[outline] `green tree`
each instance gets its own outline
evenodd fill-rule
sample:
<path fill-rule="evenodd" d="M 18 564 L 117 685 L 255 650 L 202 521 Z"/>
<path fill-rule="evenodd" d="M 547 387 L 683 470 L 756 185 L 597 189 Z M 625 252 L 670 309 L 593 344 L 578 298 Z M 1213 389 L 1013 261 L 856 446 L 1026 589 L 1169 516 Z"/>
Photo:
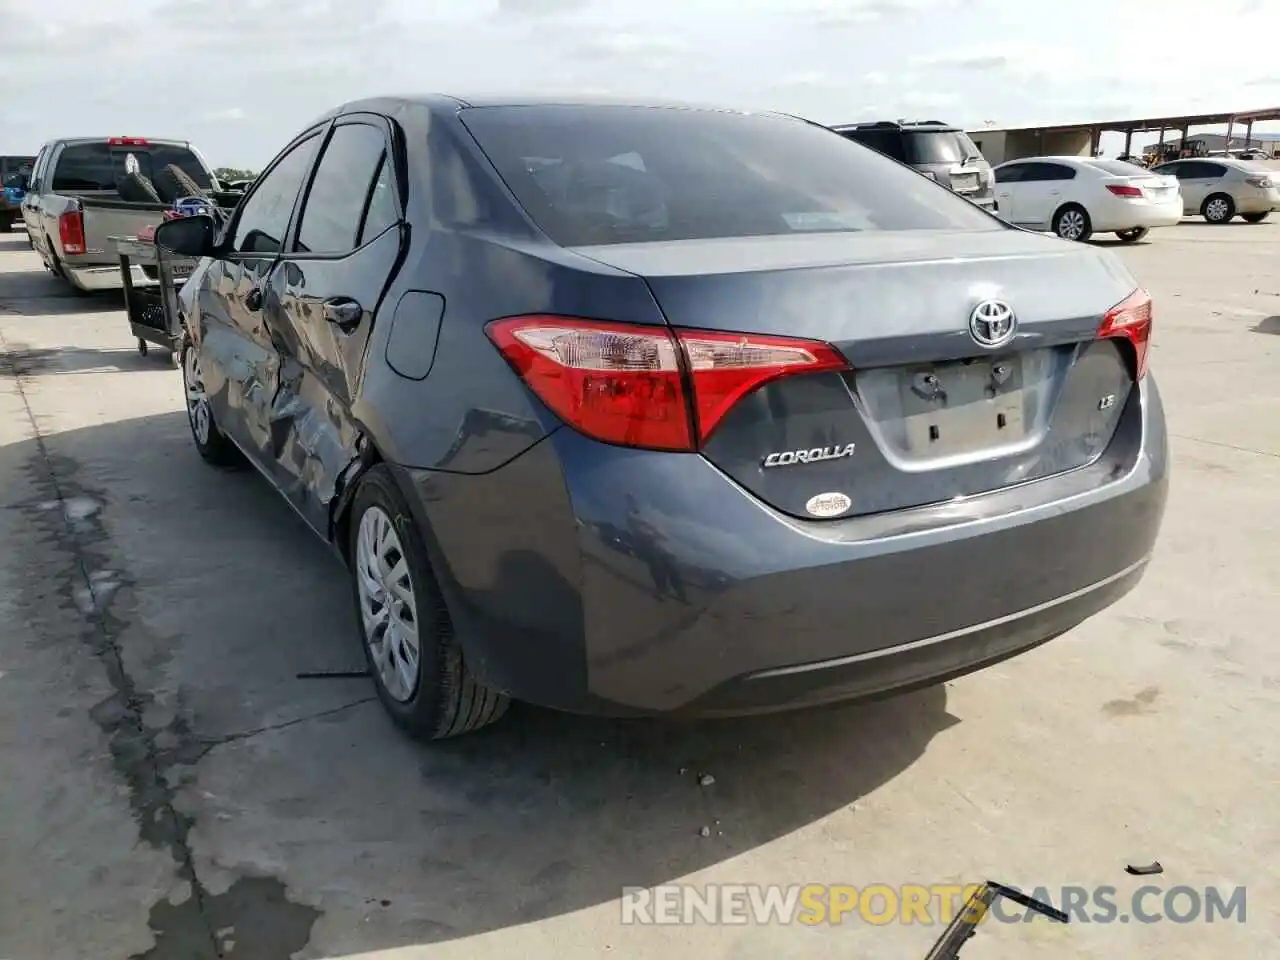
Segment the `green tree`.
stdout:
<path fill-rule="evenodd" d="M 220 180 L 229 181 L 251 179 L 255 178 L 256 174 L 250 170 L 237 168 L 225 167 L 214 168 L 214 173 Z"/>

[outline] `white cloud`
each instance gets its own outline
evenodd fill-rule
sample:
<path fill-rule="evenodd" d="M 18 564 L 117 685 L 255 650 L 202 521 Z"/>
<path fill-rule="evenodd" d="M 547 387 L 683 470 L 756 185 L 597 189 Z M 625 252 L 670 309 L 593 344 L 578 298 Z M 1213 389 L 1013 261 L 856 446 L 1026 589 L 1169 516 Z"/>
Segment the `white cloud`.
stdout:
<path fill-rule="evenodd" d="M 862 80 L 868 84 L 878 86 L 886 84 L 889 80 L 885 73 L 878 71 L 872 71 L 863 75 Z"/>

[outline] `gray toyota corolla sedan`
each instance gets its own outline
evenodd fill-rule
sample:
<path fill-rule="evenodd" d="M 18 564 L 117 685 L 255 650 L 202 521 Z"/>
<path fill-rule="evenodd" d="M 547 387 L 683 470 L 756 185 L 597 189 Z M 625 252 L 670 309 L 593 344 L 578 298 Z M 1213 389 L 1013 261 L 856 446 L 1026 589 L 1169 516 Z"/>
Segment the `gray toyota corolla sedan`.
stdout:
<path fill-rule="evenodd" d="M 213 464 L 252 463 L 348 565 L 366 658 L 383 704 L 404 729 L 427 738 L 460 734 L 498 718 L 510 697 L 573 711 L 621 715 L 746 713 L 882 694 L 973 671 L 1059 635 L 1114 602 L 1140 580 L 1166 503 L 1166 435 L 1159 393 L 1147 367 L 1152 301 L 1111 253 L 1015 229 L 918 173 L 824 128 L 793 118 L 681 106 L 477 100 L 437 96 L 348 103 L 303 130 L 259 176 L 227 225 L 199 216 L 162 225 L 160 244 L 203 259 L 180 295 L 188 336 L 181 361 L 195 446 Z"/>

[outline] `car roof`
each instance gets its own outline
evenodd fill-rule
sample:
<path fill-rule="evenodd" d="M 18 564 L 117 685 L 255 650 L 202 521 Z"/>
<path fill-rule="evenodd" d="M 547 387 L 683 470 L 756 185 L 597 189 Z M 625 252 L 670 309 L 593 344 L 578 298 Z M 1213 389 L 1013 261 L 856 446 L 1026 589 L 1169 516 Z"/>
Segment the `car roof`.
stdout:
<path fill-rule="evenodd" d="M 326 113 L 325 117 L 367 110 L 375 111 L 420 106 L 435 110 L 455 110 L 469 108 L 571 106 L 581 107 L 612 106 L 693 110 L 761 116 L 785 116 L 771 111 L 750 111 L 713 104 L 682 101 L 603 95 L 565 94 L 504 94 L 498 93 L 474 94 L 417 93 L 370 98 L 346 103 Z"/>
<path fill-rule="evenodd" d="M 1018 158 L 1000 163 L 997 168 L 1019 163 L 1045 162 L 1069 164 L 1078 164 L 1095 159 L 1105 159 L 1103 158 L 1098 158 L 1074 156 L 1064 156 L 1039 156 Z"/>
<path fill-rule="evenodd" d="M 939 121 L 874 121 L 835 125 L 830 128 L 838 132 L 846 132 L 862 130 L 896 130 L 903 133 L 922 132 L 962 132 L 962 128 L 957 126 Z"/>

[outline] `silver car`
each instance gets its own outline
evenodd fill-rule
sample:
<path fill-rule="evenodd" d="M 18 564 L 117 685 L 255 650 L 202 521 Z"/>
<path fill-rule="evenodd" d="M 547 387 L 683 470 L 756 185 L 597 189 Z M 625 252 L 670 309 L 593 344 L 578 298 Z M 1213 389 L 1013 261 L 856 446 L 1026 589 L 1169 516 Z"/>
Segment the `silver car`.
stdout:
<path fill-rule="evenodd" d="M 1271 212 L 1280 209 L 1280 172 L 1253 161 L 1230 158 L 1190 158 L 1172 161 L 1152 167 L 1152 173 L 1174 176 L 1178 179 L 1184 203 L 1184 216 L 1203 216 L 1209 223 L 1227 223 L 1239 214 L 1248 223 L 1257 223 L 1267 219 Z"/>

